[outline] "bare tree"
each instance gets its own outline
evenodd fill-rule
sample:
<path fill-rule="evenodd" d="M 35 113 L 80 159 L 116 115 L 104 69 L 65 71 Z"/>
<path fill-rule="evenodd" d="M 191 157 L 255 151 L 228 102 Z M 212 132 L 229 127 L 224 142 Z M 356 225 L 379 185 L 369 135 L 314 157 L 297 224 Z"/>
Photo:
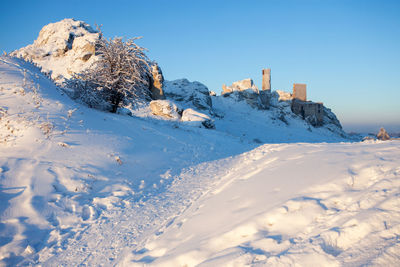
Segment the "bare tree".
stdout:
<path fill-rule="evenodd" d="M 96 54 L 99 58 L 92 67 L 75 77 L 74 82 L 69 84 L 75 84 L 73 87 L 80 98 L 90 106 L 96 105 L 102 100 L 111 105 L 110 111 L 115 113 L 124 101 L 134 100 L 135 101 L 142 101 L 150 98 L 149 83 L 150 72 L 149 61 L 145 53 L 146 49 L 139 46 L 134 42 L 141 37 L 132 38 L 125 41 L 120 37 L 105 39 L 101 33 L 100 38 L 96 44 Z"/>

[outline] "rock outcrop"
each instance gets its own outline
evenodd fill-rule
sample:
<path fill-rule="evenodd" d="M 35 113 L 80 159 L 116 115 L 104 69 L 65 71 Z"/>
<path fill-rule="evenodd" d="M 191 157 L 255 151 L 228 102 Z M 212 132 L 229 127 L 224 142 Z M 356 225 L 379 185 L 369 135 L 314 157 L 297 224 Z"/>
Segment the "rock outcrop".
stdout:
<path fill-rule="evenodd" d="M 259 91 L 257 87 L 254 83 L 252 79 L 248 78 L 246 79 L 237 81 L 232 83 L 232 85 L 230 86 L 223 85 L 222 87 L 223 91 L 222 94 L 236 92 L 234 91 L 239 91 L 241 92 L 250 90 L 258 94 Z"/>
<path fill-rule="evenodd" d="M 335 114 L 328 108 L 324 106 L 324 110 L 323 125 L 328 125 L 330 124 L 335 126 L 341 130 L 342 130 L 342 127 L 339 120 L 337 118 Z"/>
<path fill-rule="evenodd" d="M 216 128 L 214 123 L 208 115 L 198 112 L 190 108 L 183 111 L 181 120 L 184 122 L 187 122 L 194 126 L 203 126 L 206 128 L 212 129 Z"/>
<path fill-rule="evenodd" d="M 293 99 L 293 97 L 291 93 L 279 90 L 274 91 L 278 94 L 278 101 L 289 101 Z"/>
<path fill-rule="evenodd" d="M 51 74 L 51 78 L 57 82 L 61 83 L 66 79 L 71 78 L 73 74 L 81 72 L 91 66 L 96 59 L 95 50 L 96 41 L 100 38 L 100 34 L 83 21 L 79 21 L 72 19 L 65 19 L 55 23 L 51 23 L 43 27 L 34 43 L 11 53 L 12 56 L 16 56 L 35 63 L 42 68 L 42 71 Z"/>
<path fill-rule="evenodd" d="M 383 127 L 382 127 L 377 135 L 377 139 L 380 140 L 384 141 L 389 140 L 390 140 L 390 136 L 389 135 Z"/>
<path fill-rule="evenodd" d="M 191 82 L 186 79 L 180 79 L 172 81 L 165 81 L 163 89 L 165 95 L 167 99 L 171 99 L 180 103 L 183 107 L 188 108 L 194 107 L 195 109 L 207 111 L 212 113 L 212 102 L 208 88 L 203 84 L 197 81 Z"/>
<path fill-rule="evenodd" d="M 151 66 L 151 74 L 152 76 L 150 88 L 152 99 L 156 99 L 154 100 L 161 99 L 165 99 L 164 93 L 163 90 L 164 78 L 160 67 L 156 63 Z"/>
<path fill-rule="evenodd" d="M 150 108 L 153 115 L 159 116 L 170 119 L 179 120 L 181 117 L 180 112 L 181 114 L 181 110 L 177 107 L 177 105 L 171 101 L 167 100 L 154 100 L 150 102 Z"/>
<path fill-rule="evenodd" d="M 184 122 L 185 124 L 197 127 L 204 127 L 210 129 L 214 129 L 215 127 L 214 121 L 207 115 L 203 113 L 197 111 L 191 108 L 188 108 L 184 110 L 180 109 L 176 104 L 169 100 L 154 100 L 150 102 L 150 109 L 152 114 L 158 116 L 162 117 L 166 119 Z"/>
<path fill-rule="evenodd" d="M 252 79 L 248 78 L 248 79 L 241 80 L 239 81 L 233 82 L 231 86 L 222 85 L 222 90 L 223 88 L 222 95 L 223 95 L 227 97 L 230 96 L 235 98 L 239 101 L 245 100 L 248 104 L 254 108 L 264 108 L 264 105 L 262 105 L 258 88 L 255 85 Z"/>
<path fill-rule="evenodd" d="M 72 19 L 65 19 L 58 22 L 49 24 L 43 27 L 34 43 L 11 53 L 11 55 L 21 58 L 27 61 L 31 61 L 41 68 L 43 72 L 47 73 L 57 84 L 62 84 L 70 79 L 76 74 L 81 73 L 94 65 L 101 55 L 96 54 L 96 44 L 102 35 L 85 22 Z M 165 99 L 163 92 L 163 87 L 164 79 L 160 67 L 155 63 L 151 63 L 150 68 L 149 87 L 152 99 Z"/>

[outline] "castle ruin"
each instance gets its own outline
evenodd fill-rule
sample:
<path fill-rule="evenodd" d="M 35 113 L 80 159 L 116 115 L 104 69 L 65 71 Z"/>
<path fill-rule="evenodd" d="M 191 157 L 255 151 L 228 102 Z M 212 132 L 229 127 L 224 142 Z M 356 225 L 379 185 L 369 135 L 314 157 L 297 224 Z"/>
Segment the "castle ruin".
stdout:
<path fill-rule="evenodd" d="M 322 125 L 323 119 L 323 103 L 318 102 L 318 103 L 310 101 L 304 101 L 293 98 L 292 100 L 291 107 L 292 112 L 301 116 L 303 119 L 308 121 L 308 122 L 314 126 L 318 126 Z"/>
<path fill-rule="evenodd" d="M 269 68 L 267 69 L 263 69 L 262 72 L 262 91 L 259 92 L 261 104 L 264 109 L 269 109 L 270 105 L 271 93 L 271 69 Z"/>
<path fill-rule="evenodd" d="M 262 72 L 262 91 L 267 90 L 271 91 L 271 69 L 269 68 L 267 69 L 263 69 Z"/>
<path fill-rule="evenodd" d="M 306 92 L 306 84 L 294 83 L 293 86 L 293 95 L 292 93 L 293 99 L 295 99 L 303 101 L 307 101 Z"/>
<path fill-rule="evenodd" d="M 318 126 L 322 125 L 323 121 L 323 103 L 319 102 L 318 103 L 307 100 L 306 84 L 293 83 L 293 88 L 291 108 L 292 112 L 300 116 L 314 126 Z"/>
<path fill-rule="evenodd" d="M 222 95 L 227 96 L 234 92 L 238 92 L 241 98 L 245 99 L 251 106 L 261 109 L 269 109 L 271 104 L 271 99 L 272 95 L 271 90 L 271 69 L 262 69 L 262 90 L 258 90 L 254 84 L 252 79 L 249 78 L 244 80 L 235 82 L 230 86 L 222 85 Z M 324 114 L 323 103 L 317 102 L 307 101 L 307 85 L 302 83 L 294 83 L 291 97 L 284 101 L 291 101 L 291 111 L 295 114 L 299 115 L 313 126 L 319 126 L 323 124 L 323 118 Z"/>

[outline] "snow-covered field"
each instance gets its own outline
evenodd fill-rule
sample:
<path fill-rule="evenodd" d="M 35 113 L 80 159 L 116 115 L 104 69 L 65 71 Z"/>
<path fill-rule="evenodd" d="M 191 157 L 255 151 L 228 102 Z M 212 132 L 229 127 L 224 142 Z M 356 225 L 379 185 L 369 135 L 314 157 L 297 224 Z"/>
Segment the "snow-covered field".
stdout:
<path fill-rule="evenodd" d="M 250 265 L 285 266 L 293 265 L 306 266 L 358 266 L 367 264 L 395 266 L 400 263 L 399 253 L 400 249 L 400 167 L 399 163 L 400 143 L 384 143 L 356 144 L 289 144 L 265 145 L 237 157 L 226 166 L 229 170 L 227 174 L 219 178 L 217 182 L 206 189 L 206 193 L 191 205 L 186 211 L 170 220 L 152 237 L 125 259 L 124 263 L 128 266 L 131 262 L 144 263 L 151 263 L 158 266 L 192 266 L 196 265 L 213 266 L 246 266 Z"/>
<path fill-rule="evenodd" d="M 86 266 L 111 265 L 127 266 L 138 265 L 180 266 L 275 265 L 325 266 L 330 265 L 384 265 L 395 266 L 400 264 L 400 141 L 351 143 L 323 128 L 306 128 L 300 120 L 290 119 L 289 124 L 268 120 L 273 116 L 266 111 L 258 111 L 238 103 L 238 108 L 228 99 L 217 98 L 212 105 L 225 118 L 215 119 L 216 130 L 193 127 L 180 122 L 160 119 L 143 110 L 141 118 L 107 113 L 87 108 L 71 100 L 34 66 L 11 57 L 0 57 L 0 265 Z"/>

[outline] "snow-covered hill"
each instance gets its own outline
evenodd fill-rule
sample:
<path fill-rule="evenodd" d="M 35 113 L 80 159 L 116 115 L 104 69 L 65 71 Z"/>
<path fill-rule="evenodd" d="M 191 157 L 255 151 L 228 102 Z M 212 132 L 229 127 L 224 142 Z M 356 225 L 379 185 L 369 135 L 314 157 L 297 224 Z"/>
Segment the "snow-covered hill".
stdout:
<path fill-rule="evenodd" d="M 106 113 L 87 108 L 71 100 L 34 66 L 21 60 L 8 57 L 0 57 L 0 124 L 1 156 L 0 160 L 2 197 L 1 212 L 2 228 L 0 229 L 3 242 L 0 251 L 3 262 L 15 263 L 32 254 L 51 248 L 53 254 L 62 248 L 65 240 L 75 236 L 82 230 L 96 220 L 106 218 L 109 209 L 111 213 L 137 205 L 151 196 L 165 191 L 182 169 L 191 167 L 206 161 L 224 158 L 241 153 L 256 146 L 253 142 L 241 142 L 236 138 L 229 135 L 201 128 L 182 125 L 150 117 L 145 119 Z"/>
<path fill-rule="evenodd" d="M 265 145 L 237 157 L 227 166 L 230 170 L 227 174 L 215 180 L 213 186 L 207 186 L 207 192 L 182 213 L 172 218 L 157 232 L 125 257 L 120 265 L 185 266 L 396 266 L 400 263 L 400 164 L 400 143 L 390 142 L 389 143 L 317 144 L 289 144 Z"/>
<path fill-rule="evenodd" d="M 346 140 L 325 129 L 304 130 L 303 122 L 294 118 L 288 123 L 270 120 L 266 111 L 256 111 L 240 101 L 233 109 L 229 99 L 213 100 L 213 106 L 224 118 L 215 120 L 216 130 L 194 127 L 176 121 L 164 120 L 152 115 L 147 107 L 142 108 L 140 117 L 106 113 L 87 108 L 71 100 L 33 65 L 11 57 L 0 58 L 0 261 L 2 265 L 91 265 L 131 265 L 190 266 L 201 264 L 208 266 L 233 264 L 240 265 L 309 265 L 317 262 L 323 265 L 362 264 L 399 265 L 400 189 L 400 143 L 396 141 L 360 143 L 328 143 L 259 144 L 263 142 L 334 142 Z"/>
<path fill-rule="evenodd" d="M 399 264 L 399 226 L 400 220 L 399 183 L 400 143 L 396 141 L 384 142 L 349 143 L 347 136 L 335 126 L 314 128 L 291 112 L 288 103 L 275 99 L 271 110 L 258 110 L 232 97 L 212 96 L 211 100 L 177 103 L 183 105 L 207 104 L 215 125 L 214 130 L 196 127 L 178 120 L 164 119 L 153 115 L 147 105 L 135 111 L 132 116 L 112 114 L 88 108 L 72 100 L 34 65 L 13 57 L 0 57 L 0 265 L 42 265 L 47 266 L 70 265 L 118 265 L 125 266 L 148 264 L 178 266 L 202 264 L 211 266 L 232 264 L 243 265 L 308 265 L 316 261 L 323 265 L 360 264 Z M 47 52 L 39 57 L 43 68 L 57 73 L 55 66 L 67 68 L 78 53 L 73 50 L 83 28 L 90 34 L 97 35 L 80 22 L 67 31 L 77 31 L 71 43 L 59 43 L 51 38 L 44 42 Z M 18 51 L 37 51 L 38 47 L 30 47 Z M 67 50 L 62 54 L 59 45 Z M 40 37 L 46 39 L 47 30 Z"/>
<path fill-rule="evenodd" d="M 324 107 L 323 127 L 314 127 L 290 110 L 291 97 L 285 96 L 284 92 L 277 91 L 272 94 L 270 110 L 260 110 L 252 103 L 258 99 L 258 89 L 249 78 L 246 83 L 239 82 L 233 84 L 243 91 L 217 96 L 211 96 L 207 87 L 199 82 L 189 82 L 186 78 L 173 81 L 165 81 L 163 90 L 167 98 L 173 100 L 183 109 L 192 109 L 196 112 L 204 112 L 215 120 L 216 129 L 243 139 L 260 143 L 289 142 L 295 142 L 338 141 L 349 140 L 350 136 L 345 133 L 335 115 L 330 109 Z M 99 38 L 100 34 L 84 22 L 71 19 L 65 19 L 59 22 L 51 23 L 43 27 L 34 43 L 10 53 L 11 55 L 30 61 L 41 68 L 42 72 L 48 74 L 59 86 L 68 86 L 63 83 L 74 75 L 80 73 L 91 66 L 100 58 L 95 52 L 95 43 Z M 138 116 L 147 116 L 147 112 L 143 113 L 131 109 L 132 102 L 124 108 Z M 245 89 L 242 84 L 252 83 L 251 94 L 244 93 Z M 256 99 L 245 99 L 249 96 Z"/>

